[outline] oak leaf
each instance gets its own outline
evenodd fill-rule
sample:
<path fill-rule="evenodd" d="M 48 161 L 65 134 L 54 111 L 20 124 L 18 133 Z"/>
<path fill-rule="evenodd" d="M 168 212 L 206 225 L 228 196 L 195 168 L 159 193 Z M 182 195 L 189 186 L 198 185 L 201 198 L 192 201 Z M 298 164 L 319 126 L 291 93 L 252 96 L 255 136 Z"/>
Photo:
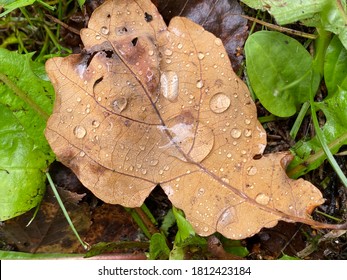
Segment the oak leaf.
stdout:
<path fill-rule="evenodd" d="M 57 95 L 53 113 L 49 120 L 45 134 L 58 159 L 73 170 L 85 186 L 105 202 L 130 207 L 139 207 L 155 186 L 159 183 L 173 204 L 184 211 L 186 216 L 198 234 L 205 236 L 217 231 L 232 239 L 241 239 L 255 234 L 263 227 L 273 227 L 280 220 L 317 225 L 309 216 L 313 209 L 324 202 L 320 191 L 307 181 L 288 179 L 284 169 L 291 157 L 282 153 L 262 155 L 266 144 L 266 134 L 256 117 L 256 108 L 245 85 L 234 73 L 221 40 L 186 18 L 174 17 L 167 27 L 154 5 L 148 0 L 108 0 L 94 12 L 87 28 L 80 32 L 85 48 L 82 53 L 64 58 L 54 58 L 47 61 L 46 68 Z"/>

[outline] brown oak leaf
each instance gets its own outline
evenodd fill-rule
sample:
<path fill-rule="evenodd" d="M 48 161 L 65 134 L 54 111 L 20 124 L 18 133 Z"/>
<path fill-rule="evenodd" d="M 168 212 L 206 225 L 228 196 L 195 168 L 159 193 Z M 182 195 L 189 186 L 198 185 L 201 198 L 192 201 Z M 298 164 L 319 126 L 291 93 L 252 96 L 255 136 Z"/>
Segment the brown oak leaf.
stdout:
<path fill-rule="evenodd" d="M 291 222 L 303 222 L 313 225 L 320 225 L 308 217 L 314 208 L 324 202 L 320 191 L 307 181 L 289 179 L 283 171 L 291 156 L 282 153 L 262 155 L 266 144 L 266 133 L 257 119 L 256 108 L 245 85 L 234 73 L 221 40 L 188 19 L 180 17 L 173 18 L 167 27 L 154 5 L 148 0 L 108 0 L 94 12 L 87 28 L 80 31 L 85 48 L 82 54 L 50 59 L 46 64 L 46 68 L 57 94 L 53 113 L 49 120 L 45 134 L 58 159 L 73 170 L 85 186 L 105 202 L 131 207 L 139 207 L 155 186 L 159 183 L 173 204 L 184 211 L 186 216 L 198 234 L 206 236 L 217 231 L 232 239 L 241 239 L 255 234 L 263 227 L 273 227 L 280 220 Z"/>

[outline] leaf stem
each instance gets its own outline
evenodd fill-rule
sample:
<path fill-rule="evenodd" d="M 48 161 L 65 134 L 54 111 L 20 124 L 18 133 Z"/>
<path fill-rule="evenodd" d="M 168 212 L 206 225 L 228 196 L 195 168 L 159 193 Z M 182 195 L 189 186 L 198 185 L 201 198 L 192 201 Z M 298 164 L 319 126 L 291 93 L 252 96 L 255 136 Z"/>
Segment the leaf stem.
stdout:
<path fill-rule="evenodd" d="M 46 121 L 48 120 L 49 116 L 40 106 L 36 104 L 34 100 L 33 100 L 22 90 L 15 84 L 4 74 L 0 73 L 0 80 L 2 80 L 16 95 L 26 103 L 35 111 Z"/>

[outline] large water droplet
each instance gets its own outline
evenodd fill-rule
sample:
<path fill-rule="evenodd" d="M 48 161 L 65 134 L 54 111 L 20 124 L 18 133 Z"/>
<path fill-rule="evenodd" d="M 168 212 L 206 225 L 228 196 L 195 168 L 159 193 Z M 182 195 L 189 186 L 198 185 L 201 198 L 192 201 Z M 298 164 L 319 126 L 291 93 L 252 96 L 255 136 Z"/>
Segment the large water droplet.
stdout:
<path fill-rule="evenodd" d="M 177 73 L 172 71 L 166 71 L 168 72 L 163 72 L 160 78 L 161 87 L 161 91 L 164 97 L 170 101 L 173 102 L 177 99 L 179 91 L 178 89 L 179 85 L 179 79 Z"/>
<path fill-rule="evenodd" d="M 230 99 L 226 94 L 222 93 L 216 93 L 210 100 L 210 107 L 213 112 L 217 113 L 221 113 L 227 110 L 229 107 L 231 103 Z"/>
<path fill-rule="evenodd" d="M 177 46 L 178 49 L 182 49 L 183 48 L 183 44 L 181 43 L 180 42 Z"/>
<path fill-rule="evenodd" d="M 240 138 L 241 134 L 241 130 L 236 128 L 233 128 L 231 131 L 231 136 L 235 139 L 236 139 Z"/>
<path fill-rule="evenodd" d="M 86 133 L 87 133 L 86 129 L 82 126 L 79 125 L 75 127 L 73 131 L 74 134 L 77 138 L 82 139 L 84 136 L 85 138 Z"/>
<path fill-rule="evenodd" d="M 256 197 L 255 199 L 257 203 L 264 205 L 267 205 L 270 201 L 270 197 L 263 193 L 259 193 Z"/>
<path fill-rule="evenodd" d="M 126 108 L 127 104 L 127 99 L 125 97 L 122 97 L 115 99 L 112 104 L 113 108 L 116 113 L 120 113 Z"/>

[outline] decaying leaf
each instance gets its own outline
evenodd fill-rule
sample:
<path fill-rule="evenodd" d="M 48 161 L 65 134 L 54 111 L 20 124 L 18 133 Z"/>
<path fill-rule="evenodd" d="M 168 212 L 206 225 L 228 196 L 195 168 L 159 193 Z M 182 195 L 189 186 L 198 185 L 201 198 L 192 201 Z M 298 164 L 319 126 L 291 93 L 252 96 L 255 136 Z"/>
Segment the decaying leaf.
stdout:
<path fill-rule="evenodd" d="M 6 221 L 0 225 L 0 240 L 6 241 L 7 244 L 11 244 L 18 250 L 22 252 L 35 253 L 75 253 L 83 250 L 81 245 L 74 234 L 58 204 L 57 200 L 50 188 L 48 188 L 39 209 L 36 214 L 34 209 L 18 217 Z M 58 188 L 60 196 L 77 230 L 82 237 L 88 232 L 91 224 L 90 220 L 89 207 L 86 203 L 80 203 L 83 196 L 75 193 Z M 30 222 L 31 218 L 34 221 Z"/>
<path fill-rule="evenodd" d="M 155 186 L 159 183 L 174 205 L 182 209 L 198 234 L 206 236 L 217 231 L 232 239 L 240 239 L 255 234 L 263 227 L 272 227 L 280 220 L 303 222 L 314 225 L 319 224 L 308 217 L 314 208 L 324 202 L 320 192 L 311 184 L 301 179 L 294 181 L 285 176 L 284 168 L 291 158 L 284 154 L 262 155 L 266 142 L 266 134 L 257 119 L 255 106 L 244 83 L 234 74 L 221 40 L 188 19 L 175 17 L 167 27 L 153 4 L 148 0 L 119 0 L 106 2 L 96 10 L 90 20 L 88 28 L 81 31 L 81 36 L 86 48 L 82 54 L 50 59 L 45 66 L 57 94 L 54 111 L 47 125 L 46 136 L 58 159 L 73 170 L 85 186 L 105 202 L 132 207 L 139 207 Z"/>

